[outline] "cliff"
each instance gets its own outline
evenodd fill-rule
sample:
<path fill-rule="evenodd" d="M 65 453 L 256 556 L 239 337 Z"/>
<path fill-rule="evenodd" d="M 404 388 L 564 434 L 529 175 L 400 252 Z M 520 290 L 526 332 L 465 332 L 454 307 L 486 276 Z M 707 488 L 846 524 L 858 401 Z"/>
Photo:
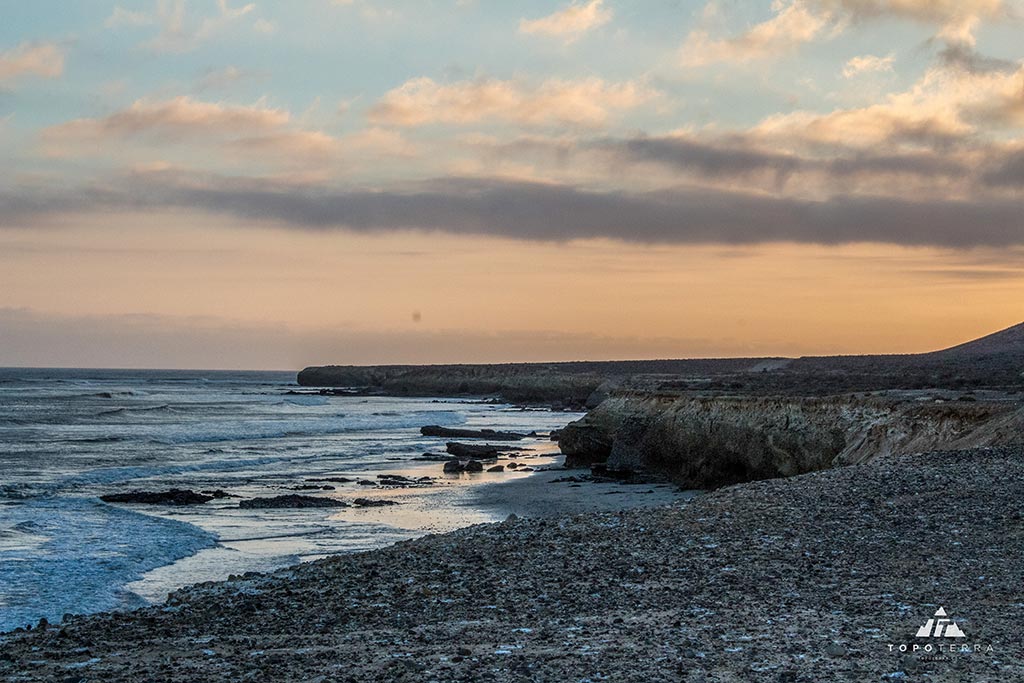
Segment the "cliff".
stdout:
<path fill-rule="evenodd" d="M 594 406 L 606 393 L 596 391 L 604 384 L 617 385 L 633 377 L 715 376 L 746 372 L 779 359 L 730 359 L 655 360 L 649 361 L 593 361 L 545 363 L 351 366 L 317 366 L 305 368 L 298 374 L 297 381 L 301 386 L 322 387 L 342 387 L 393 395 L 422 396 L 495 396 L 511 402 L 555 404 L 576 407 Z"/>
<path fill-rule="evenodd" d="M 750 396 L 816 396 L 900 389 L 1024 389 L 1024 323 L 965 344 L 925 354 L 778 358 L 742 358 L 457 365 L 311 366 L 299 372 L 298 384 L 316 387 L 343 387 L 371 393 L 416 396 L 494 396 L 513 402 L 593 407 L 613 392 L 631 391 L 654 395 L 700 391 Z"/>
<path fill-rule="evenodd" d="M 840 465 L 866 462 L 883 455 L 1017 443 L 1024 441 L 1024 407 L 1013 401 L 962 402 L 909 400 L 901 398 L 844 396 L 820 397 L 711 397 L 683 396 L 672 397 L 614 396 L 561 431 L 560 445 L 570 467 L 605 463 L 610 470 L 645 471 L 664 475 L 686 487 L 705 488 L 753 480 L 800 474 Z"/>

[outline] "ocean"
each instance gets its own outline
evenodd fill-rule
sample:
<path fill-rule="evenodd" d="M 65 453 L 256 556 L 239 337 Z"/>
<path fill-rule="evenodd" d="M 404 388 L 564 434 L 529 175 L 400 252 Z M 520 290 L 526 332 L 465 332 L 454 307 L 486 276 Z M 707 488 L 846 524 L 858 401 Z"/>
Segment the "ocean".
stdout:
<path fill-rule="evenodd" d="M 443 452 L 445 440 L 420 436 L 419 427 L 430 424 L 542 433 L 515 445 L 551 451 L 543 433 L 563 426 L 579 414 L 520 409 L 509 405 L 451 399 L 319 395 L 299 388 L 292 372 L 0 369 L 0 632 L 62 615 L 131 608 L 163 600 L 168 592 L 182 586 L 251 571 L 266 571 L 336 553 L 370 549 L 419 535 L 497 519 L 493 511 L 474 507 L 469 491 L 475 485 L 530 475 L 522 473 L 441 475 L 441 464 L 414 460 L 425 451 Z M 349 482 L 316 494 L 350 500 L 358 496 L 385 497 L 401 504 L 377 508 L 248 510 L 237 507 L 240 499 L 289 493 L 320 477 L 376 481 L 382 473 L 435 477 L 430 486 L 391 490 Z M 170 488 L 221 489 L 233 496 L 201 505 L 176 507 L 108 504 L 99 500 L 100 494 Z"/>

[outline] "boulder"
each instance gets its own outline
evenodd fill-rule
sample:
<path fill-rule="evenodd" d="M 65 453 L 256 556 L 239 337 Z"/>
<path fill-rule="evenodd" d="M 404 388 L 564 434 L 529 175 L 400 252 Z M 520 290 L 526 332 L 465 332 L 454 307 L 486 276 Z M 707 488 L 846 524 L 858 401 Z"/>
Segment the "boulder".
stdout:
<path fill-rule="evenodd" d="M 192 505 L 203 504 L 220 496 L 206 495 L 189 490 L 172 489 L 162 492 L 137 491 L 115 494 L 108 494 L 100 496 L 101 501 L 111 503 L 128 503 L 158 505 Z"/>
<path fill-rule="evenodd" d="M 504 472 L 506 468 L 502 465 L 495 465 L 487 469 L 487 472 Z"/>
<path fill-rule="evenodd" d="M 381 499 L 357 498 L 352 502 L 359 507 L 378 507 L 398 505 L 399 503 L 396 501 Z"/>
<path fill-rule="evenodd" d="M 470 460 L 466 463 L 464 468 L 466 472 L 482 472 L 484 468 L 482 463 L 476 460 Z"/>
<path fill-rule="evenodd" d="M 485 429 L 477 430 L 450 428 L 434 425 L 422 427 L 420 431 L 423 436 L 446 438 L 484 439 L 495 441 L 515 441 L 523 439 L 526 435 L 518 433 L 497 431 L 490 429 Z"/>
<path fill-rule="evenodd" d="M 453 459 L 446 462 L 443 467 L 443 473 L 459 473 L 465 470 L 465 468 L 459 460 Z"/>

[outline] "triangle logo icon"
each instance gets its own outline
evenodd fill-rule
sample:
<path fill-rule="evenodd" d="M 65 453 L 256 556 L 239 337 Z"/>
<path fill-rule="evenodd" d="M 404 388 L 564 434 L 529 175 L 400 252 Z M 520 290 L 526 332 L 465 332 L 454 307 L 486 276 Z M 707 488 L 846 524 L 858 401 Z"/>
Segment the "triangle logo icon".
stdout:
<path fill-rule="evenodd" d="M 965 638 L 966 635 L 956 622 L 949 618 L 946 611 L 941 605 L 934 614 L 933 618 L 928 619 L 917 631 L 916 637 L 921 638 Z"/>

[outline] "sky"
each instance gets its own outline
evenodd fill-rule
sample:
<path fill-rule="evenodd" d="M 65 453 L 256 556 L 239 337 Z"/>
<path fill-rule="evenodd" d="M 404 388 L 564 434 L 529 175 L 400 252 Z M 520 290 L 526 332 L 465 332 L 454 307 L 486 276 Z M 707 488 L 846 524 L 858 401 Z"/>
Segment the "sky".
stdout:
<path fill-rule="evenodd" d="M 165 0 L 0 2 L 0 366 L 294 369 L 313 364 L 471 362 L 918 352 L 950 345 L 1024 321 L 1024 0 L 289 0 Z"/>

